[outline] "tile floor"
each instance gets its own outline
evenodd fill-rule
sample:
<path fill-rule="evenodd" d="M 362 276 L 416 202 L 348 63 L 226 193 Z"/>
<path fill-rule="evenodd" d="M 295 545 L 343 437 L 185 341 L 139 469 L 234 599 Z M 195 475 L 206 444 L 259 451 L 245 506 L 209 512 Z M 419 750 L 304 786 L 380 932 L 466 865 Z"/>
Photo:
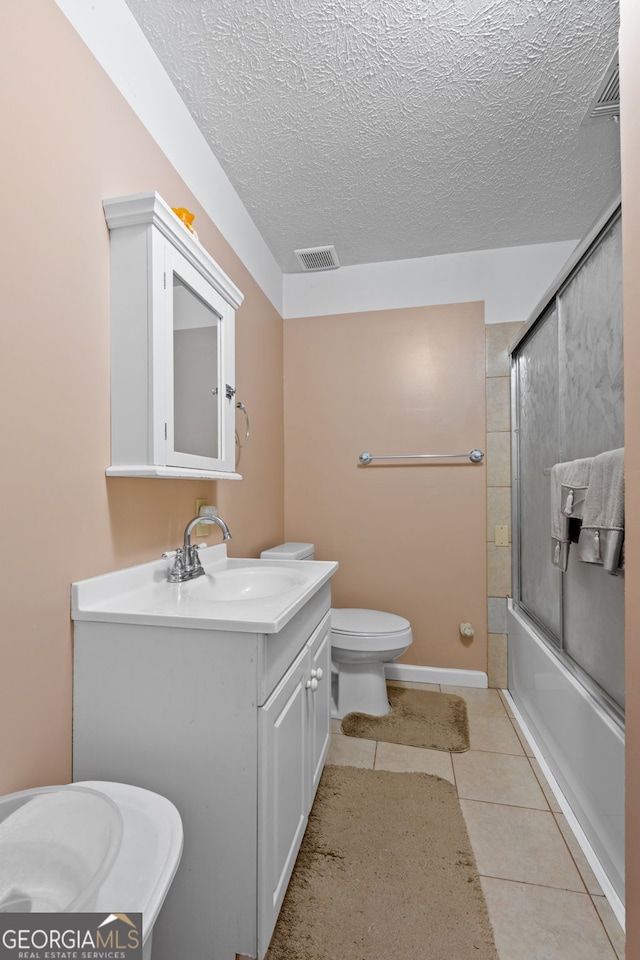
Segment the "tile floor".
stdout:
<path fill-rule="evenodd" d="M 335 719 L 328 762 L 396 771 L 419 771 L 444 777 L 456 786 L 477 864 L 495 936 L 499 960 L 624 960 L 624 934 L 576 840 L 502 694 L 496 690 L 408 683 L 404 685 L 458 694 L 466 700 L 470 726 L 470 750 L 461 755 L 344 736 Z"/>

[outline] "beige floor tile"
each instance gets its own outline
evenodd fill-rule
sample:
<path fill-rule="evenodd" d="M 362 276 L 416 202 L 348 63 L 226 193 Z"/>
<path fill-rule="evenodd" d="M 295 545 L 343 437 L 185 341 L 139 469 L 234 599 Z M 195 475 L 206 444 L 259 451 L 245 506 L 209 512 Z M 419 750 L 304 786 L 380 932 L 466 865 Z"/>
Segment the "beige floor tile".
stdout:
<path fill-rule="evenodd" d="M 440 777 L 454 783 L 453 769 L 450 754 L 444 751 L 439 751 L 378 741 L 374 769 L 398 772 L 422 772 Z"/>
<path fill-rule="evenodd" d="M 540 764 L 534 757 L 528 759 L 543 792 L 551 810 L 555 813 L 561 813 L 561 808 L 557 799 L 543 773 Z"/>
<path fill-rule="evenodd" d="M 592 899 L 603 923 L 606 931 L 611 941 L 618 960 L 624 960 L 625 954 L 625 935 L 610 905 L 604 896 L 595 896 Z"/>
<path fill-rule="evenodd" d="M 461 798 L 528 807 L 546 810 L 548 806 L 543 793 L 531 769 L 528 759 L 523 756 L 497 754 L 471 750 L 466 753 L 452 755 L 458 793 Z"/>
<path fill-rule="evenodd" d="M 498 693 L 508 715 L 513 718 L 515 716 L 512 708 L 509 702 L 500 689 Z"/>
<path fill-rule="evenodd" d="M 376 741 L 339 735 L 338 735 L 332 738 L 327 757 L 327 763 L 339 765 L 347 765 L 372 769 L 374 764 L 376 749 Z"/>
<path fill-rule="evenodd" d="M 524 755 L 524 749 L 513 727 L 512 722 L 508 717 L 488 716 L 469 713 L 470 746 L 472 750 L 477 750 L 516 755 Z"/>
<path fill-rule="evenodd" d="M 517 720 L 513 717 L 512 720 L 513 728 L 521 743 L 524 751 L 527 756 L 532 757 L 534 756 L 533 750 Z"/>
<path fill-rule="evenodd" d="M 545 811 L 485 802 L 460 800 L 480 875 L 560 888 L 585 893 L 585 889 L 576 866 L 552 813 Z"/>
<path fill-rule="evenodd" d="M 564 814 L 555 812 L 554 815 L 559 828 L 569 849 L 589 893 L 594 896 L 605 896 L 599 882 L 587 860 L 575 836 L 568 823 Z"/>
<path fill-rule="evenodd" d="M 500 960 L 616 960 L 616 956 L 595 908 L 587 894 L 491 878 L 482 877 L 481 882 L 494 932 L 496 944 Z"/>
<path fill-rule="evenodd" d="M 474 714 L 506 717 L 507 713 L 497 689 L 477 688 L 454 685 L 441 685 L 442 692 L 455 694 L 463 698 L 466 702 L 468 714 Z"/>

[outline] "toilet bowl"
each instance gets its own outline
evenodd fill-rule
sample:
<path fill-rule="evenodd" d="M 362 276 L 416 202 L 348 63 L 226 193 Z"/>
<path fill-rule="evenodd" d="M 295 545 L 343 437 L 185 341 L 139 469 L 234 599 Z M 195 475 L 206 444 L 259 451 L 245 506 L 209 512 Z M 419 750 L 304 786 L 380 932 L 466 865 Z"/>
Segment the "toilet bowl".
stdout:
<path fill-rule="evenodd" d="M 153 926 L 180 862 L 183 840 L 182 822 L 177 810 L 169 800 L 148 790 L 126 784 L 102 781 L 87 781 L 73 784 L 37 788 L 0 797 L 0 913 L 7 912 L 142 913 L 143 960 L 150 960 Z"/>
<path fill-rule="evenodd" d="M 332 716 L 342 719 L 349 712 L 359 712 L 381 717 L 391 711 L 387 696 L 384 663 L 397 659 L 406 651 L 412 642 L 412 633 L 409 621 L 397 615 L 374 610 L 355 608 L 339 608 L 331 610 L 331 655 L 337 677 L 334 686 Z"/>
<path fill-rule="evenodd" d="M 358 608 L 331 608 L 332 716 L 341 719 L 349 712 L 360 712 L 378 716 L 386 715 L 391 710 L 387 696 L 384 664 L 401 656 L 412 643 L 411 625 L 405 618 L 381 611 Z M 297 560 L 312 560 L 314 555 L 314 545 L 307 543 L 289 542 L 261 552 L 262 559 Z"/>

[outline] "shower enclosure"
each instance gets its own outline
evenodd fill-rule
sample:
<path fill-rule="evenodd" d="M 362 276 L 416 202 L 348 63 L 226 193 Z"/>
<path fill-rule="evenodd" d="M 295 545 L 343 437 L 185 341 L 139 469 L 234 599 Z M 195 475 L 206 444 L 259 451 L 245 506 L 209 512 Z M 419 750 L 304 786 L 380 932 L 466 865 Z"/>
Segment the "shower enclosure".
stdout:
<path fill-rule="evenodd" d="M 619 204 L 592 231 L 539 306 L 512 349 L 513 483 L 513 598 L 509 605 L 509 690 L 612 887 L 612 894 L 624 902 L 624 575 L 610 575 L 600 566 L 579 561 L 576 546 L 570 547 L 566 572 L 553 565 L 551 542 L 551 468 L 554 464 L 593 456 L 623 446 L 621 222 Z"/>

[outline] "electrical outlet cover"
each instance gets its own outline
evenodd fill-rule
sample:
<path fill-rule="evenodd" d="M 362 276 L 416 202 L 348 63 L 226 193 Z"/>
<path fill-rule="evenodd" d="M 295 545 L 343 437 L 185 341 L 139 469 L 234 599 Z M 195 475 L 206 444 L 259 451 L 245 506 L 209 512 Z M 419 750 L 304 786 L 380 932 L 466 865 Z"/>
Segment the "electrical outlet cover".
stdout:
<path fill-rule="evenodd" d="M 206 537 L 210 531 L 210 524 L 198 524 L 194 529 L 194 535 L 197 537 Z M 208 499 L 196 499 L 195 504 L 195 516 L 204 516 L 203 511 L 208 504 Z"/>

